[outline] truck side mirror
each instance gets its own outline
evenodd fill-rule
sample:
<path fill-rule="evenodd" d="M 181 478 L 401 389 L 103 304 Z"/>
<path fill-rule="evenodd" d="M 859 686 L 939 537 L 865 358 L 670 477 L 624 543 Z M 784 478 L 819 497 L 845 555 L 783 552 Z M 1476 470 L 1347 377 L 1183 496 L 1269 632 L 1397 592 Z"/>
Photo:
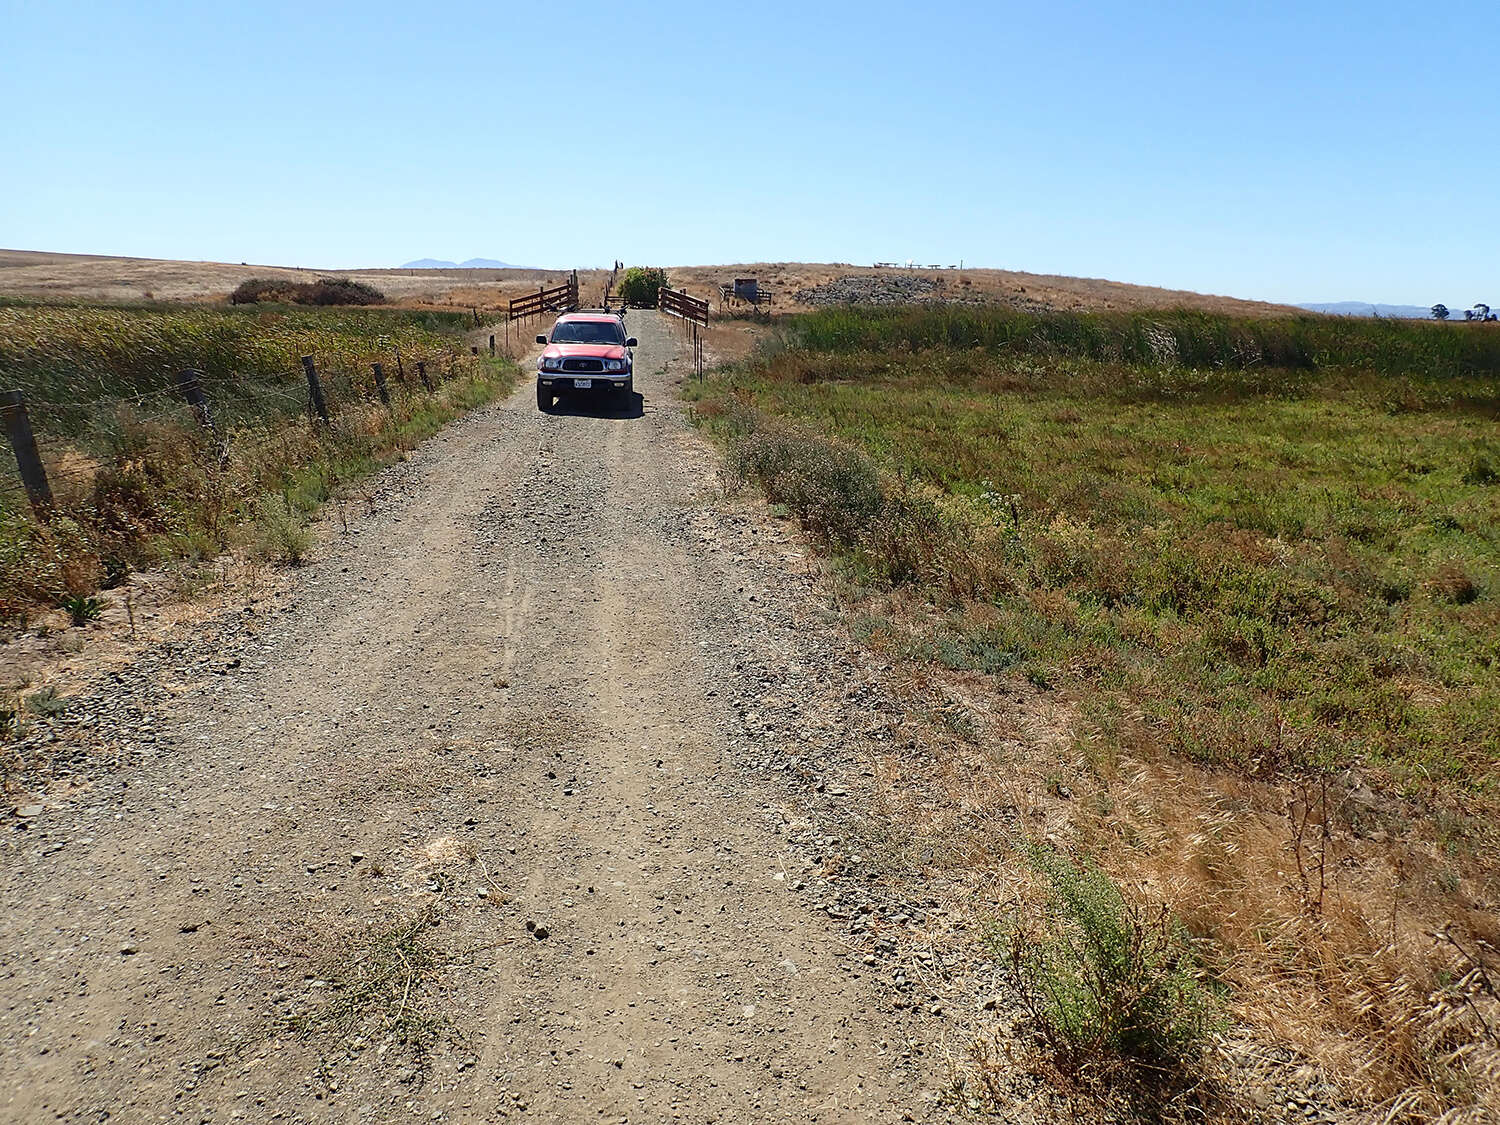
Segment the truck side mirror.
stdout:
<path fill-rule="evenodd" d="M 544 335 L 537 335 L 535 338 L 535 343 L 545 345 L 547 342 L 547 337 Z"/>
<path fill-rule="evenodd" d="M 634 348 L 638 346 L 637 338 L 631 337 L 626 340 L 625 345 L 628 348 Z"/>

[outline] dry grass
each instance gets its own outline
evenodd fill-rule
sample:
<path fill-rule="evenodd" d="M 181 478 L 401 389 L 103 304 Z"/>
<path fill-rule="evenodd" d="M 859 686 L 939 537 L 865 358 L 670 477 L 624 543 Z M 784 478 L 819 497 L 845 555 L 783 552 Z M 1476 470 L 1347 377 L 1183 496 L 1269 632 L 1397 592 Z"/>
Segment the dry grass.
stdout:
<path fill-rule="evenodd" d="M 479 309 L 488 320 L 511 299 L 565 278 L 564 270 L 414 270 L 392 269 L 325 270 L 249 264 L 180 261 L 0 250 L 0 294 L 117 300 L 222 301 L 240 283 L 256 276 L 308 283 L 320 276 L 343 277 L 378 287 L 396 306 Z M 673 286 L 717 301 L 718 286 L 738 276 L 754 276 L 773 291 L 775 312 L 798 311 L 790 298 L 799 289 L 828 283 L 841 277 L 886 273 L 911 274 L 941 280 L 955 296 L 975 295 L 1002 303 L 1018 302 L 1056 309 L 1188 308 L 1239 315 L 1261 315 L 1289 310 L 1259 302 L 1096 279 L 1059 277 L 993 269 L 936 270 L 877 270 L 869 266 L 780 262 L 666 267 Z M 581 269 L 579 273 L 583 304 L 599 304 L 610 271 Z"/>
<path fill-rule="evenodd" d="M 1064 277 L 993 269 L 877 269 L 866 265 L 781 262 L 670 267 L 668 271 L 674 287 L 685 287 L 696 296 L 713 297 L 717 309 L 718 286 L 737 277 L 755 277 L 774 294 L 771 308 L 778 313 L 803 310 L 792 299 L 797 290 L 823 285 L 846 276 L 914 275 L 940 282 L 953 297 L 976 297 L 1001 303 L 1021 303 L 1055 309 L 1122 310 L 1153 308 L 1184 308 L 1235 315 L 1265 315 L 1300 311 L 1261 302 L 1097 279 Z"/>
<path fill-rule="evenodd" d="M 1044 911 L 1046 896 L 1013 848 L 1024 837 L 1100 857 L 1137 902 L 1165 905 L 1194 935 L 1211 938 L 1209 969 L 1228 987 L 1226 1003 L 1240 1043 L 1267 1059 L 1290 1046 L 1293 1059 L 1246 1070 L 1244 1056 L 1222 1052 L 1207 1060 L 1205 1075 L 1229 1105 L 1259 1084 L 1301 1083 L 1296 1074 L 1308 1062 L 1351 1103 L 1384 1122 L 1483 1121 L 1500 1112 L 1500 974 L 1480 863 L 1456 861 L 1438 842 L 1373 839 L 1352 829 L 1332 790 L 1236 777 L 1160 755 L 1123 755 L 1101 770 L 1079 735 L 1078 708 L 1060 694 L 1010 684 L 1002 694 L 983 676 L 907 664 L 905 720 L 876 769 L 882 812 L 902 829 L 906 859 L 926 869 L 952 910 L 995 921 L 1016 908 Z M 850 606 L 851 615 L 879 652 L 900 653 L 900 634 L 920 627 L 921 608 L 896 599 Z M 1467 894 L 1467 907 L 1454 912 L 1454 879 Z M 969 1079 L 982 1088 L 986 1069 L 979 1058 Z"/>

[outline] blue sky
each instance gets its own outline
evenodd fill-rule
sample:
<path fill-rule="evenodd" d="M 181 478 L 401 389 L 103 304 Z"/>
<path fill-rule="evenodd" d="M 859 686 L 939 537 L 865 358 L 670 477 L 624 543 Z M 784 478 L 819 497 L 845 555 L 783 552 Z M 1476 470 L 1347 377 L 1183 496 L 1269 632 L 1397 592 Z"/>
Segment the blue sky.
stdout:
<path fill-rule="evenodd" d="M 334 267 L 392 265 L 418 257 L 490 257 L 544 266 L 780 260 L 948 262 L 1123 280 L 1259 298 L 1500 305 L 1500 231 L 1493 200 L 1500 183 L 1500 22 L 1455 8 L 1389 3 L 902 3 L 314 4 L 46 3 L 0 0 L 0 247 Z"/>

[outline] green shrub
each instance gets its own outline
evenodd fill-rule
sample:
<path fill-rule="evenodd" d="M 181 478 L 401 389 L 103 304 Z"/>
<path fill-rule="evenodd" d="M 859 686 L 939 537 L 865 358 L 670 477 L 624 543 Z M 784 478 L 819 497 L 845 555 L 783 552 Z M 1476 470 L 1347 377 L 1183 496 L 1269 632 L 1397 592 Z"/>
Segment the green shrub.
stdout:
<path fill-rule="evenodd" d="M 385 303 L 386 297 L 382 292 L 370 285 L 345 278 L 320 278 L 304 288 L 297 303 L 321 306 L 342 305 L 364 306 Z"/>
<path fill-rule="evenodd" d="M 71 594 L 62 599 L 61 606 L 69 615 L 72 626 L 81 626 L 98 619 L 102 614 L 105 604 L 100 598 L 88 595 Z"/>
<path fill-rule="evenodd" d="M 665 270 L 652 267 L 629 267 L 624 273 L 619 283 L 619 295 L 629 306 L 639 308 L 653 308 L 657 306 L 660 289 L 670 284 Z"/>
<path fill-rule="evenodd" d="M 251 304 L 267 302 L 323 306 L 343 305 L 362 306 L 385 303 L 386 297 L 382 292 L 370 285 L 345 278 L 333 278 L 323 277 L 309 284 L 280 279 L 250 279 L 240 284 L 230 295 L 231 304 Z"/>
<path fill-rule="evenodd" d="M 1015 925 L 1011 935 L 1011 957 L 1025 1001 L 1051 1046 L 1066 1064 L 1079 1066 L 1111 1058 L 1180 1069 L 1192 1063 L 1220 1021 L 1217 1002 L 1185 931 L 1164 907 L 1154 912 L 1128 902 L 1111 877 L 1090 862 L 1076 864 L 1050 847 L 1029 847 L 1029 860 L 1048 882 L 1050 909 L 1047 919 Z"/>
<path fill-rule="evenodd" d="M 771 429 L 751 435 L 736 450 L 738 471 L 759 483 L 771 500 L 785 505 L 809 531 L 830 543 L 846 549 L 859 545 L 885 506 L 885 500 L 874 464 L 862 454 L 815 437 Z"/>
<path fill-rule="evenodd" d="M 300 566 L 312 550 L 313 538 L 303 523 L 300 514 L 292 511 L 285 497 L 267 495 L 257 507 L 254 544 L 259 554 L 264 558 L 280 561 L 291 566 Z"/>

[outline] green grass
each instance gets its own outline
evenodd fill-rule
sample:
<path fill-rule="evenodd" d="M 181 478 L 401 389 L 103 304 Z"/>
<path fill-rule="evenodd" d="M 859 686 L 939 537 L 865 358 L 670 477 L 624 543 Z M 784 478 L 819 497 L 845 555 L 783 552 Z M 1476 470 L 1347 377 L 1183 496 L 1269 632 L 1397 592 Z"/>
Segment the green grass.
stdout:
<path fill-rule="evenodd" d="M 1411 795 L 1447 790 L 1494 793 L 1500 756 L 1500 445 L 1500 333 L 1484 327 L 1317 319 L 1233 322 L 1196 313 L 1038 316 L 1002 310 L 838 310 L 792 320 L 756 359 L 708 383 L 697 409 L 734 444 L 743 472 L 789 506 L 865 586 L 919 585 L 947 612 L 916 641 L 930 657 L 956 668 L 1023 673 L 1040 685 L 1081 690 L 1140 720 L 1111 726 L 1104 740 L 1135 738 L 1208 762 L 1255 770 L 1377 764 Z"/>
<path fill-rule="evenodd" d="M 1076 1067 L 1111 1061 L 1142 1064 L 1175 1081 L 1198 1074 L 1202 1053 L 1211 1035 L 1224 1024 L 1214 989 L 1185 930 L 1164 908 L 1152 911 L 1130 903 L 1110 876 L 1092 863 L 1077 864 L 1048 846 L 1031 846 L 1026 851 L 1031 864 L 1046 880 L 1050 909 L 1040 917 L 1021 910 L 1007 935 L 1011 960 L 1023 1001 L 1060 1058 Z"/>
<path fill-rule="evenodd" d="M 1191 368 L 1200 372 L 1253 370 L 1259 368 L 1317 370 L 1341 368 L 1388 375 L 1455 376 L 1500 373 L 1500 336 L 1487 326 L 1312 316 L 1258 320 L 1183 310 L 1118 313 L 1056 312 L 1041 314 L 1004 309 L 955 306 L 831 308 L 789 321 L 779 343 L 786 349 L 838 353 L 981 349 L 994 355 L 1063 357 L 1158 368 Z"/>
<path fill-rule="evenodd" d="M 211 557 L 244 544 L 282 561 L 298 562 L 310 546 L 302 524 L 332 494 L 411 448 L 453 418 L 509 389 L 516 373 L 513 364 L 467 355 L 464 315 L 380 309 L 85 305 L 76 303 L 0 302 L 0 389 L 22 389 L 58 504 L 54 520 L 38 524 L 19 489 L 14 464 L 0 471 L 0 620 L 23 621 L 36 610 L 117 583 L 131 570 L 169 560 Z M 217 432 L 201 429 L 176 387 L 177 371 L 200 370 Z M 310 422 L 300 356 L 313 354 L 333 416 L 330 426 Z M 371 363 L 383 363 L 394 400 L 388 409 L 376 403 Z M 438 387 L 428 395 L 416 380 L 420 360 Z"/>

